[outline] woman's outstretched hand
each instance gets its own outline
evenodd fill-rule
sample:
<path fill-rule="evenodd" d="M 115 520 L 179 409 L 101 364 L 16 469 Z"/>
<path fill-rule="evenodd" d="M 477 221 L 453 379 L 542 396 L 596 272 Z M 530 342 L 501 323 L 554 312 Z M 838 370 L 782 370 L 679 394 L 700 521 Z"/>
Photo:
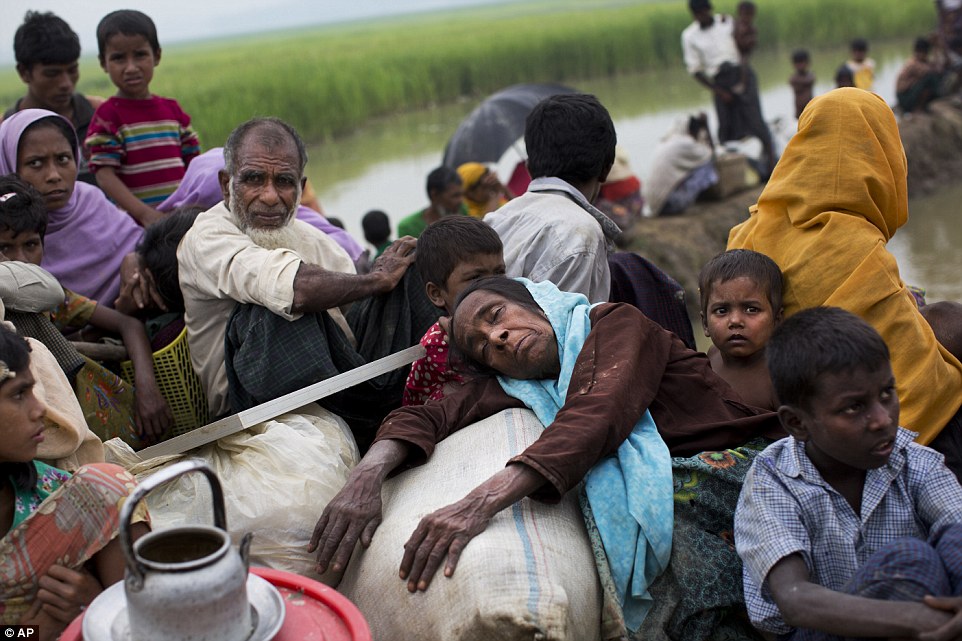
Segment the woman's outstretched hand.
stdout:
<path fill-rule="evenodd" d="M 335 572 L 345 569 L 358 540 L 366 548 L 370 545 L 374 532 L 381 523 L 382 513 L 382 505 L 380 495 L 381 481 L 369 475 L 362 475 L 351 479 L 333 499 L 328 503 L 316 525 L 307 549 L 309 553 L 318 550 L 316 568 L 317 573 L 324 573 L 330 565 Z"/>
<path fill-rule="evenodd" d="M 366 549 L 370 544 L 374 533 L 381 521 L 381 488 L 385 477 L 405 460 L 408 448 L 404 442 L 387 439 L 374 443 L 351 473 L 345 485 L 327 505 L 316 525 L 307 549 L 309 553 L 318 550 L 316 569 L 317 573 L 324 573 L 330 566 L 336 573 L 345 569 L 358 540 Z"/>
<path fill-rule="evenodd" d="M 473 497 L 473 492 L 460 501 L 440 509 L 424 517 L 404 547 L 405 551 L 400 568 L 400 578 L 408 580 L 408 591 L 413 592 L 426 590 L 442 562 L 446 558 L 444 573 L 446 577 L 452 576 L 462 552 L 470 540 L 485 530 L 493 515 L 486 512 L 483 499 Z"/>
<path fill-rule="evenodd" d="M 408 591 L 413 592 L 426 590 L 442 562 L 447 559 L 444 571 L 446 577 L 452 577 L 464 548 L 473 538 L 485 530 L 493 517 L 500 511 L 527 496 L 546 483 L 545 477 L 527 465 L 513 463 L 498 472 L 473 490 L 462 500 L 438 510 L 424 517 L 404 547 L 405 551 L 400 568 L 400 578 L 408 581 Z"/>

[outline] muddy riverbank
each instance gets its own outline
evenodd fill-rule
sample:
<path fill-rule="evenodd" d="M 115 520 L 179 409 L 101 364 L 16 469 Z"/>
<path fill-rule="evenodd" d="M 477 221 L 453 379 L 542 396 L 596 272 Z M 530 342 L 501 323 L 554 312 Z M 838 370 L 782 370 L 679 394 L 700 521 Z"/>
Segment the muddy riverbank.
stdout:
<path fill-rule="evenodd" d="M 697 275 L 703 263 L 726 248 L 729 229 L 748 217 L 748 208 L 757 201 L 762 188 L 756 187 L 733 195 L 723 201 L 700 203 L 690 208 L 683 216 L 644 219 L 624 237 L 624 246 L 645 256 L 679 281 L 685 287 L 690 316 L 696 321 L 698 317 Z M 958 182 L 962 171 L 962 107 L 950 101 L 940 101 L 932 105 L 931 113 L 901 118 L 900 130 L 908 162 L 908 185 L 910 198 L 917 198 Z"/>

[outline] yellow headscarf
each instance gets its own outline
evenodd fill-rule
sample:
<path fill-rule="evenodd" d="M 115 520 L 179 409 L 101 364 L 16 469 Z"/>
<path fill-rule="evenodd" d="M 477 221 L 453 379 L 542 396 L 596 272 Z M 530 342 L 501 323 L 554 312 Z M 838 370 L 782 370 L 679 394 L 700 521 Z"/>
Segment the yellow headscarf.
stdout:
<path fill-rule="evenodd" d="M 489 170 L 484 164 L 475 162 L 469 162 L 461 165 L 456 170 L 462 181 L 462 186 L 465 193 L 464 200 L 470 216 L 477 218 L 482 218 L 489 210 L 487 201 L 476 201 L 472 199 L 467 195 L 467 191 L 476 185 Z"/>
<path fill-rule="evenodd" d="M 462 188 L 466 191 L 476 185 L 488 170 L 484 164 L 475 162 L 469 162 L 461 165 L 456 170 L 462 181 Z"/>
<path fill-rule="evenodd" d="M 962 365 L 938 343 L 902 280 L 894 257 L 886 250 L 886 243 L 908 219 L 905 156 L 892 110 L 878 95 L 855 88 L 840 88 L 811 101 L 799 119 L 798 132 L 788 144 L 757 204 L 751 208 L 749 220 L 731 229 L 727 248 L 748 248 L 767 254 L 780 266 L 785 278 L 784 307 L 786 316 L 805 308 L 822 305 L 839 306 L 859 315 L 876 328 L 889 347 L 901 405 L 901 424 L 919 433 L 918 442 L 929 443 L 958 410 L 962 400 Z"/>

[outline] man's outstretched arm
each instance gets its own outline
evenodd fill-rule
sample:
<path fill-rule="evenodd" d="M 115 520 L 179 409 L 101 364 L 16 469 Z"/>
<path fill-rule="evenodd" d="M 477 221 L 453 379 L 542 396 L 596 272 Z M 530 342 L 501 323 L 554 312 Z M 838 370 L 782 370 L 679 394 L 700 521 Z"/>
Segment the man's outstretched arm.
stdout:
<path fill-rule="evenodd" d="M 375 295 L 391 291 L 399 282 L 408 268 L 414 262 L 416 239 L 405 237 L 394 242 L 375 262 L 370 273 L 361 275 L 328 271 L 318 266 L 302 263 L 298 269 L 293 282 L 294 296 L 291 313 L 307 313 L 320 312 Z"/>

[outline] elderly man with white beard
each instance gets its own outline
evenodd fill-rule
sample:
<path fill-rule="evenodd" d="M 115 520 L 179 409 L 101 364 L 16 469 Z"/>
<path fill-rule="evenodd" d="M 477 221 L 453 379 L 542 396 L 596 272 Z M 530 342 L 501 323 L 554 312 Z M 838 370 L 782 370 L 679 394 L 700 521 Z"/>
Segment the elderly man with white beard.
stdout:
<path fill-rule="evenodd" d="M 417 270 L 407 270 L 414 260 L 415 239 L 399 239 L 381 255 L 369 274 L 357 275 L 348 254 L 322 232 L 294 218 L 305 181 L 306 152 L 302 141 L 291 126 L 276 118 L 256 118 L 237 127 L 225 143 L 225 170 L 218 175 L 225 200 L 199 216 L 178 247 L 179 280 L 186 307 L 185 315 L 191 359 L 207 393 L 212 418 L 258 404 L 414 343 L 437 318 L 437 311 L 426 298 L 420 282 L 409 284 Z M 382 329 L 389 329 L 390 337 L 378 341 Z"/>

